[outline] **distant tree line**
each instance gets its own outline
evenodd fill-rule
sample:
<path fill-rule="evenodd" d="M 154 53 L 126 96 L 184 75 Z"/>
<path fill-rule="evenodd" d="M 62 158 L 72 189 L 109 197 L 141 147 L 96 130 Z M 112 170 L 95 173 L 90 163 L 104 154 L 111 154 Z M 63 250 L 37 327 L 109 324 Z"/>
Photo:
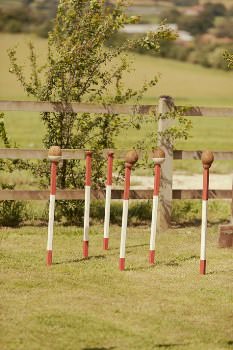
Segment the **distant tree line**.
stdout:
<path fill-rule="evenodd" d="M 52 27 L 52 20 L 55 16 L 58 2 L 58 0 L 39 0 L 23 0 L 19 2 L 18 6 L 5 6 L 0 9 L 0 31 L 5 32 L 17 33 L 24 32 L 33 32 L 37 34 L 42 37 L 47 37 L 48 33 Z"/>
<path fill-rule="evenodd" d="M 175 23 L 178 25 L 179 29 L 187 31 L 195 36 L 206 33 L 209 29 L 213 28 L 217 28 L 217 33 L 220 37 L 224 36 L 233 37 L 233 32 L 232 27 L 233 23 L 232 21 L 233 11 L 233 7 L 227 10 L 223 3 L 207 3 L 203 5 L 203 10 L 197 15 L 187 15 L 183 13 L 180 9 L 175 6 L 161 13 L 160 18 L 162 20 L 166 19 L 170 23 Z M 216 24 L 216 17 L 224 17 L 224 20 L 220 21 L 221 24 Z"/>

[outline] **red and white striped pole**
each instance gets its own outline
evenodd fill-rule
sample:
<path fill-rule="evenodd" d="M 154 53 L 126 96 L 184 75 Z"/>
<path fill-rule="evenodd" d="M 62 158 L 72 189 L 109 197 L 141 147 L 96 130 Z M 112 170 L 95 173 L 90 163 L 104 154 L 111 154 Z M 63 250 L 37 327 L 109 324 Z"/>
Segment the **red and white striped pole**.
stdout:
<path fill-rule="evenodd" d="M 111 151 L 109 151 L 108 154 L 107 172 L 106 191 L 105 210 L 104 229 L 103 249 L 106 250 L 108 249 L 109 245 L 109 233 L 110 213 L 111 196 L 112 182 L 113 162 L 114 153 Z"/>
<path fill-rule="evenodd" d="M 203 184 L 202 205 L 202 217 L 201 236 L 201 240 L 200 259 L 200 274 L 206 274 L 206 245 L 207 223 L 208 201 L 209 179 L 209 169 L 214 160 L 214 156 L 212 152 L 208 151 L 206 151 L 202 153 L 202 157 L 201 158 L 203 166 Z"/>
<path fill-rule="evenodd" d="M 157 230 L 157 217 L 158 213 L 159 197 L 160 180 L 161 174 L 161 164 L 164 162 L 165 158 L 165 154 L 163 150 L 161 149 L 156 149 L 153 154 L 153 158 L 152 158 L 155 164 L 154 171 L 154 188 L 153 199 L 152 214 L 151 231 L 150 240 L 149 261 L 150 265 L 155 263 L 155 242 Z"/>
<path fill-rule="evenodd" d="M 85 156 L 86 154 L 86 166 L 85 185 L 85 200 L 84 219 L 84 225 L 83 244 L 83 256 L 84 258 L 88 258 L 88 254 L 89 236 L 89 227 L 90 209 L 90 205 L 91 185 L 91 168 L 92 152 L 90 151 L 86 151 Z"/>
<path fill-rule="evenodd" d="M 137 162 L 138 158 L 138 156 L 137 152 L 133 150 L 127 153 L 125 161 L 125 180 L 124 187 L 123 206 L 122 225 L 121 232 L 120 253 L 119 266 L 119 268 L 122 272 L 125 268 L 125 259 L 126 237 L 127 230 L 128 214 L 129 193 L 130 189 L 130 178 L 132 166 Z"/>
<path fill-rule="evenodd" d="M 53 146 L 49 149 L 48 154 L 48 158 L 51 162 L 51 174 L 50 193 L 49 214 L 48 232 L 47 249 L 47 253 L 46 262 L 49 267 L 52 263 L 53 238 L 54 218 L 55 207 L 56 185 L 56 181 L 57 165 L 61 158 L 62 154 L 62 152 L 59 146 Z"/>

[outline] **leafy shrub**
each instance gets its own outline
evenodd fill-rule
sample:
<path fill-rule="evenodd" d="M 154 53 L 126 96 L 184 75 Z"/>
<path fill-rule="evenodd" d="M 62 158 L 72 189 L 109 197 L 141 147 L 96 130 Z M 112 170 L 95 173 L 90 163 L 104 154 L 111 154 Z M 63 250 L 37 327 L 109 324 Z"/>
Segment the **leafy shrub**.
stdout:
<path fill-rule="evenodd" d="M 20 33 L 22 30 L 22 23 L 19 23 L 21 22 L 15 19 L 12 19 L 8 21 L 5 25 L 4 30 L 11 33 Z"/>
<path fill-rule="evenodd" d="M 25 218 L 26 212 L 25 204 L 23 202 L 19 201 L 3 200 L 5 201 L 0 201 L 0 226 L 13 227 L 17 227 L 22 223 Z M 14 189 L 14 185 L 3 185 L 2 183 L 1 188 L 4 189 Z"/>
<path fill-rule="evenodd" d="M 55 214 L 56 216 L 56 220 L 65 222 L 64 223 L 64 224 L 71 225 L 76 225 L 80 226 L 83 224 L 84 208 L 84 201 L 68 200 L 69 201 L 62 200 L 61 201 L 57 201 Z"/>
<path fill-rule="evenodd" d="M 173 0 L 173 3 L 177 6 L 192 6 L 197 5 L 199 4 L 199 0 Z"/>
<path fill-rule="evenodd" d="M 202 202 L 199 200 L 180 200 L 176 201 L 173 201 L 172 206 L 172 220 L 175 224 L 179 224 L 184 225 L 191 224 L 193 225 L 198 224 L 198 226 L 201 222 Z M 229 202 L 225 201 L 209 201 L 208 220 L 209 223 L 214 224 L 219 223 L 223 223 L 228 221 L 230 216 L 230 207 Z"/>
<path fill-rule="evenodd" d="M 224 58 L 226 62 L 229 69 L 232 69 L 233 67 L 233 52 L 225 51 L 224 54 Z"/>
<path fill-rule="evenodd" d="M 224 49 L 220 47 L 218 47 L 210 53 L 208 55 L 208 61 L 211 66 L 211 67 L 225 69 L 225 70 L 227 69 L 227 65 L 225 61 L 224 60 L 223 56 L 224 52 Z"/>

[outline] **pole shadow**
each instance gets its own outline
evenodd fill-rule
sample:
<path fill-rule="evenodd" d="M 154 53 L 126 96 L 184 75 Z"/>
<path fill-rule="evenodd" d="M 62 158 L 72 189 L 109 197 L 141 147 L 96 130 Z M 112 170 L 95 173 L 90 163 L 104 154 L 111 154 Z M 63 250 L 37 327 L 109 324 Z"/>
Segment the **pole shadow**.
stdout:
<path fill-rule="evenodd" d="M 81 349 L 83 350 L 111 350 L 115 349 L 114 345 L 113 347 L 87 347 Z"/>
<path fill-rule="evenodd" d="M 233 272 L 233 269 L 228 269 L 226 270 L 218 270 L 207 272 L 206 275 L 211 275 L 221 273 L 229 272 Z"/>
<path fill-rule="evenodd" d="M 59 265 L 73 263 L 80 263 L 84 261 L 97 260 L 101 260 L 106 258 L 106 256 L 104 255 L 98 255 L 96 256 L 91 256 L 87 258 L 73 259 L 63 261 L 59 261 L 52 264 L 55 265 Z"/>
<path fill-rule="evenodd" d="M 127 249 L 141 247 L 148 246 L 148 250 L 149 248 L 149 244 L 139 244 L 137 245 L 127 245 L 126 248 Z M 109 248 L 108 251 L 115 250 L 120 250 L 120 248 L 119 247 L 115 247 L 113 248 Z"/>
<path fill-rule="evenodd" d="M 160 343 L 162 344 L 158 344 L 154 345 L 154 348 L 157 349 L 157 348 L 162 349 L 167 349 L 175 347 L 179 347 L 177 346 L 181 347 L 186 346 L 191 344 L 189 343 L 184 343 L 186 344 L 178 343 L 169 343 L 165 344 L 167 343 L 164 344 Z"/>

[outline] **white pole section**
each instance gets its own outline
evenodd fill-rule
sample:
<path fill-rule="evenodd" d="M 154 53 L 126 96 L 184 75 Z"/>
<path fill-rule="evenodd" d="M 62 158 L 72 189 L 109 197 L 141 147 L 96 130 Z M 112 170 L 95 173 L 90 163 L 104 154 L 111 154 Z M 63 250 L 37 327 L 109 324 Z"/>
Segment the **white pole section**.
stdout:
<path fill-rule="evenodd" d="M 88 258 L 89 237 L 89 227 L 90 207 L 90 203 L 91 183 L 91 164 L 92 152 L 90 151 L 86 151 L 86 167 L 85 186 L 85 200 L 84 219 L 84 225 L 83 244 L 83 256 L 84 258 Z"/>
<path fill-rule="evenodd" d="M 47 253 L 46 262 L 48 266 L 52 265 L 53 240 L 54 217 L 55 207 L 56 185 L 57 163 L 60 161 L 62 153 L 60 147 L 56 146 L 52 146 L 49 150 L 48 154 L 48 158 L 51 162 L 51 175 L 50 194 L 49 213 L 48 232 L 47 249 Z"/>
<path fill-rule="evenodd" d="M 128 211 L 128 203 L 129 199 L 130 183 L 130 178 L 132 166 L 136 163 L 138 159 L 138 155 L 136 151 L 131 151 L 126 154 L 125 170 L 125 180 L 124 187 L 123 206 L 122 225 L 121 232 L 120 253 L 119 264 L 119 268 L 122 272 L 125 268 L 125 258 L 126 236 L 127 231 Z"/>
<path fill-rule="evenodd" d="M 202 153 L 202 157 L 201 157 L 203 165 L 203 184 L 202 205 L 202 216 L 201 235 L 201 239 L 200 260 L 200 274 L 204 275 L 205 273 L 206 275 L 206 246 L 207 224 L 208 202 L 209 179 L 209 169 L 214 159 L 213 153 L 209 151 L 206 151 Z"/>
<path fill-rule="evenodd" d="M 107 174 L 106 189 L 105 211 L 104 226 L 104 230 L 103 249 L 106 250 L 107 250 L 109 246 L 109 234 L 110 214 L 111 195 L 112 183 L 112 179 L 113 163 L 113 159 L 114 153 L 110 151 L 108 154 Z"/>
<path fill-rule="evenodd" d="M 158 215 L 159 197 L 160 180 L 161 176 L 161 164 L 164 162 L 165 158 L 165 153 L 162 149 L 158 149 L 154 151 L 153 156 L 153 160 L 155 164 L 154 171 L 154 188 L 153 199 L 152 214 L 151 231 L 150 240 L 149 261 L 150 265 L 155 263 L 155 244 L 157 229 L 157 217 Z"/>

